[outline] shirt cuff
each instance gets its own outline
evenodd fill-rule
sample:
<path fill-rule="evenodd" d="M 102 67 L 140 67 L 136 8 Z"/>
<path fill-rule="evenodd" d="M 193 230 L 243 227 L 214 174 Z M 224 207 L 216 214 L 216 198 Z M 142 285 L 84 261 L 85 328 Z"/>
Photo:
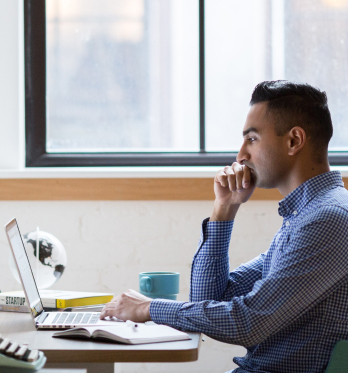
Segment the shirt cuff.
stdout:
<path fill-rule="evenodd" d="M 151 301 L 150 306 L 150 317 L 155 323 L 168 325 L 172 326 L 176 326 L 177 316 L 179 311 L 186 302 L 180 302 L 171 300 L 161 299 L 156 299 Z"/>
<path fill-rule="evenodd" d="M 210 222 L 208 217 L 202 222 L 201 243 L 196 254 L 204 255 L 217 256 L 224 256 L 228 253 L 231 235 L 234 223 L 234 220 L 230 221 L 216 221 Z"/>

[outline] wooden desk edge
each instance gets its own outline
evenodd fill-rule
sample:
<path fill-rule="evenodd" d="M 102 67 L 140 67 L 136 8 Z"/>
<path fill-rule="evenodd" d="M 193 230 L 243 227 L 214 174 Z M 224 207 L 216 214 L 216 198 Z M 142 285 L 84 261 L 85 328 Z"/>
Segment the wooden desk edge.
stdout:
<path fill-rule="evenodd" d="M 157 350 L 154 343 L 154 349 L 148 350 L 136 350 L 138 351 L 124 349 L 120 350 L 78 350 L 78 354 L 76 350 L 65 351 L 67 350 L 47 350 L 41 349 L 47 358 L 47 363 L 80 363 L 82 359 L 86 363 L 98 363 L 131 362 L 192 362 L 198 360 L 202 337 L 200 333 L 194 333 L 199 335 L 198 346 L 194 348 L 171 350 Z"/>
<path fill-rule="evenodd" d="M 105 363 L 144 362 L 190 362 L 198 360 L 198 347 L 197 349 L 193 349 L 181 351 L 157 351 L 155 350 L 139 351 L 134 355 L 134 351 L 121 350 L 117 351 L 113 351 L 109 350 L 105 351 L 81 351 L 77 354 L 73 351 L 68 351 L 52 350 L 48 351 L 42 350 L 47 358 L 47 363 L 61 363 L 62 361 L 65 363 L 81 363 L 82 359 L 86 363 Z"/>

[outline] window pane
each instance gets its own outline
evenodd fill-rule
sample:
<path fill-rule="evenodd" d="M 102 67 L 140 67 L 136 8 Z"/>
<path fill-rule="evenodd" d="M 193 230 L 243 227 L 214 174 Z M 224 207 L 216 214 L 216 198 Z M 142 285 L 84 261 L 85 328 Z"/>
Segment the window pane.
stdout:
<path fill-rule="evenodd" d="M 348 150 L 348 58 L 348 0 L 293 0 L 285 3 L 285 60 L 284 73 L 286 78 L 291 80 L 304 81 L 317 86 L 327 92 L 334 129 L 334 134 L 330 144 L 330 150 Z"/>
<path fill-rule="evenodd" d="M 207 151 L 237 151 L 242 141 L 242 130 L 247 112 L 252 90 L 257 83 L 271 78 L 271 44 L 270 39 L 271 35 L 269 26 L 270 14 L 269 2 L 262 0 L 249 1 L 231 0 L 206 0 L 205 4 L 206 42 L 205 56 L 206 60 L 206 137 Z"/>
<path fill-rule="evenodd" d="M 47 36 L 47 152 L 150 151 L 198 151 L 199 143 L 198 10 L 198 0 L 46 0 Z"/>
<path fill-rule="evenodd" d="M 207 150 L 227 151 L 238 150 L 242 137 L 241 132 L 248 109 L 248 103 L 254 86 L 260 81 L 272 79 L 285 79 L 306 82 L 326 91 L 334 125 L 334 136 L 330 144 L 330 150 L 348 150 L 348 108 L 346 104 L 348 100 L 348 38 L 348 0 L 256 0 L 245 2 L 234 0 L 206 0 L 206 86 Z"/>

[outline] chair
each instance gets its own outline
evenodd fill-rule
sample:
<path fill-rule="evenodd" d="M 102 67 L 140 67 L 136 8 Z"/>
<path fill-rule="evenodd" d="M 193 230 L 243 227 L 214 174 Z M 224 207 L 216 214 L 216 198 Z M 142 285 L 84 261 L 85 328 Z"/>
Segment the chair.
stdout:
<path fill-rule="evenodd" d="M 342 340 L 338 342 L 337 342 L 334 348 L 332 353 L 326 370 L 325 373 L 347 373 L 348 371 L 348 340 Z"/>

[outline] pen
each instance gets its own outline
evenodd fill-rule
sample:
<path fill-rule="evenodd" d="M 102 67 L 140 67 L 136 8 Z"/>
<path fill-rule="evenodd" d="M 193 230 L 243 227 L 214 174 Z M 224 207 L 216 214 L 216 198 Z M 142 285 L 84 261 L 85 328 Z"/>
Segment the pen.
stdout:
<path fill-rule="evenodd" d="M 126 324 L 127 326 L 131 326 L 133 331 L 137 331 L 138 325 L 139 324 L 132 322 L 134 321 L 128 320 L 127 319 Z"/>

